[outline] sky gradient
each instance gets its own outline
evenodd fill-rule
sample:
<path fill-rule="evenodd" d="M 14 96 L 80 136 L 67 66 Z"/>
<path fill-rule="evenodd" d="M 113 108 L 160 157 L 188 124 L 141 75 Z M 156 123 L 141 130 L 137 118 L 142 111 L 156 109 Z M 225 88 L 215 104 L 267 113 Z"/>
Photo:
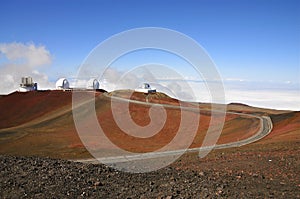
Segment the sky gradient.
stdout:
<path fill-rule="evenodd" d="M 56 0 L 48 1 L 30 0 L 26 1 L 2 0 L 0 16 L 0 68 L 1 76 L 8 74 L 13 77 L 1 77 L 15 80 L 14 72 L 10 71 L 8 67 L 13 68 L 17 72 L 17 64 L 23 64 L 26 70 L 19 70 L 25 75 L 27 69 L 34 71 L 45 81 L 53 82 L 63 76 L 70 77 L 74 76 L 80 65 L 91 50 L 104 40 L 115 34 L 132 28 L 149 27 L 160 27 L 172 29 L 183 33 L 197 41 L 208 53 L 215 63 L 224 81 L 247 82 L 256 82 L 252 88 L 257 88 L 257 84 L 272 88 L 285 87 L 280 90 L 294 89 L 299 96 L 300 82 L 300 1 L 282 0 L 223 0 L 175 1 L 167 0 L 163 1 L 129 0 L 125 1 L 107 0 L 90 0 L 86 1 L 80 0 Z M 8 49 L 25 49 L 30 47 L 39 53 L 37 57 L 46 56 L 44 60 L 37 65 L 31 65 L 21 59 L 33 59 L 31 54 L 25 56 L 12 54 Z M 274 86 L 269 86 L 269 82 L 274 82 Z M 247 89 L 252 87 L 247 84 Z"/>

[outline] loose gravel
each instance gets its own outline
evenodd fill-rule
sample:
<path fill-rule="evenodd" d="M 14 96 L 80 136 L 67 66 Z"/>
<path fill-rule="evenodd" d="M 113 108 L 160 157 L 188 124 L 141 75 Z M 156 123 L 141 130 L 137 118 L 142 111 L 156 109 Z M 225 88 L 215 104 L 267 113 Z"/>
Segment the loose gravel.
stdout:
<path fill-rule="evenodd" d="M 117 171 L 104 165 L 99 165 L 79 163 L 63 160 L 35 157 L 26 157 L 0 156 L 0 189 L 1 191 L 0 198 L 165 198 L 169 199 L 176 198 L 295 198 L 299 197 L 299 187 L 295 186 L 286 186 L 275 180 L 270 180 L 259 174 L 254 174 L 250 175 L 241 173 L 233 173 L 231 174 L 219 172 L 212 170 L 203 171 L 183 170 L 171 166 L 154 172 L 138 174 L 134 174 Z"/>

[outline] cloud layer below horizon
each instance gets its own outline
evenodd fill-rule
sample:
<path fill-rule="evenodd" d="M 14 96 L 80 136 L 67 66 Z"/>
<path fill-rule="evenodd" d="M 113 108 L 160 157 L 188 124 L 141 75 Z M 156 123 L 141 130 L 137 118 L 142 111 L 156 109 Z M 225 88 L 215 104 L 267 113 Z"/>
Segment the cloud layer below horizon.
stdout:
<path fill-rule="evenodd" d="M 300 90 L 298 84 L 293 84 L 269 82 L 250 82 L 228 81 L 224 81 L 225 103 L 242 103 L 248 105 L 257 107 L 274 109 L 281 110 L 285 110 L 300 111 Z M 193 90 L 193 95 L 195 99 L 190 100 L 188 96 L 186 97 L 183 96 L 182 100 L 204 102 L 212 102 L 210 91 L 206 87 L 205 82 L 199 81 L 187 81 L 189 85 Z M 179 82 L 176 83 L 180 90 L 185 90 L 185 87 Z M 164 80 L 163 84 L 166 85 L 170 84 Z"/>

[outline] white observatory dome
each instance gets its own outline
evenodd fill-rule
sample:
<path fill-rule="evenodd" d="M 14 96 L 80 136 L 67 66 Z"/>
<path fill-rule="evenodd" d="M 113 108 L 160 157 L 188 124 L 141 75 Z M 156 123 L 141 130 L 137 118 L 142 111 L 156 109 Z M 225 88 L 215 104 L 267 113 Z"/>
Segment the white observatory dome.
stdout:
<path fill-rule="evenodd" d="M 61 79 L 57 80 L 56 85 L 56 89 L 62 90 L 65 89 L 69 89 L 70 87 L 69 88 L 69 83 L 67 79 L 65 78 L 59 78 Z"/>
<path fill-rule="evenodd" d="M 90 79 L 87 83 L 86 88 L 89 89 L 93 89 L 94 90 L 99 89 L 99 87 L 100 85 L 98 80 L 96 79 Z"/>
<path fill-rule="evenodd" d="M 139 88 L 135 89 L 136 92 L 142 92 L 147 94 L 150 93 L 156 93 L 156 89 L 155 88 L 151 88 L 150 84 L 148 83 L 145 83 L 141 84 Z"/>

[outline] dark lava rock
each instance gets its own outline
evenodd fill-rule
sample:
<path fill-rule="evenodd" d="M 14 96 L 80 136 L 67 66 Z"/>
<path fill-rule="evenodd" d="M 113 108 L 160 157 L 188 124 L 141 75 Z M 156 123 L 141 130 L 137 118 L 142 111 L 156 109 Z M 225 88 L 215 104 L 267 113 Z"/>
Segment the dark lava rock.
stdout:
<path fill-rule="evenodd" d="M 0 176 L 1 180 L 0 185 L 0 198 L 169 198 L 267 198 L 271 197 L 278 198 L 294 198 L 299 196 L 299 187 L 295 186 L 288 186 L 275 180 L 271 180 L 263 179 L 259 174 L 251 175 L 236 173 L 229 174 L 220 172 L 208 171 L 203 172 L 187 170 L 180 170 L 170 167 L 165 168 L 154 172 L 139 174 L 135 174 L 120 172 L 103 165 L 98 165 L 78 163 L 62 160 L 34 157 L 26 157 L 0 156 Z M 238 178 L 235 176 L 242 176 Z"/>

